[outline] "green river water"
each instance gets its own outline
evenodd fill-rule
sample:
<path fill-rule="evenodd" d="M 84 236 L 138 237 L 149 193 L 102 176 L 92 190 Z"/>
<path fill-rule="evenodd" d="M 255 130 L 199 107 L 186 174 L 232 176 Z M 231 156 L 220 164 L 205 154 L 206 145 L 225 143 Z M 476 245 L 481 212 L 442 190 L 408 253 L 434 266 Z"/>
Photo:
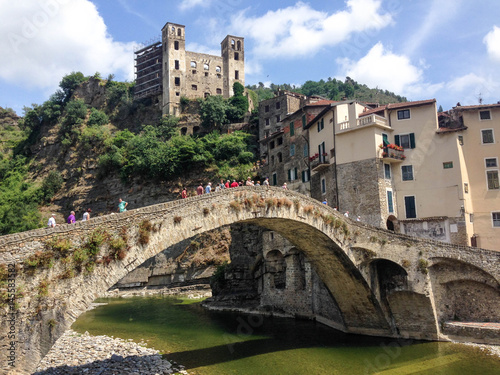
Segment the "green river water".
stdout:
<path fill-rule="evenodd" d="M 94 335 L 105 335 L 148 342 L 148 346 L 167 354 L 167 358 L 185 366 L 190 374 L 210 375 L 231 374 L 243 375 L 248 374 L 319 374 L 381 374 L 386 375 L 419 374 L 445 375 L 500 374 L 500 359 L 473 347 L 449 343 L 402 341 L 345 334 L 315 322 L 280 318 L 266 318 L 234 313 L 211 312 L 201 307 L 199 301 L 195 302 L 173 297 L 104 298 L 95 302 L 108 303 L 84 314 L 73 324 L 72 329 L 82 333 L 86 331 Z"/>

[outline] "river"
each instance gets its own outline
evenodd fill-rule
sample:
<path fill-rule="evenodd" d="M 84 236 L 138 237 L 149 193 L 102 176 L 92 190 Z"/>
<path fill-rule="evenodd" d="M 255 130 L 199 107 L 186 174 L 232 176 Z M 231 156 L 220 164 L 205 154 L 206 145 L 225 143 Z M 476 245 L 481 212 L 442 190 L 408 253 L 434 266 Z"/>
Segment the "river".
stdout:
<path fill-rule="evenodd" d="M 417 374 L 447 375 L 500 374 L 500 359 L 475 348 L 453 343 L 421 342 L 410 340 L 397 340 L 345 334 L 315 322 L 291 319 L 209 311 L 200 306 L 201 302 L 173 297 L 158 297 L 100 299 L 95 302 L 108 303 L 82 314 L 72 326 L 74 330 L 82 333 L 86 331 L 94 335 L 105 335 L 148 342 L 148 346 L 167 354 L 167 359 L 182 364 L 190 374 L 208 375 L 233 374 L 243 375 L 248 374 L 318 374 L 381 374 L 386 375 Z"/>

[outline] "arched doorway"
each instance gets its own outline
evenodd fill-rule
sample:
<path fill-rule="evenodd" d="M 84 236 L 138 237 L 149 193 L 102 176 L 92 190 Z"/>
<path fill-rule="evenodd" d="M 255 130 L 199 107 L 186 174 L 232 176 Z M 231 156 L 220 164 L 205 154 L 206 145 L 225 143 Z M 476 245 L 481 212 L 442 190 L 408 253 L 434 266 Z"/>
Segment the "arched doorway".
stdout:
<path fill-rule="evenodd" d="M 388 230 L 392 231 L 396 231 L 397 218 L 393 215 L 391 215 L 387 218 L 386 225 Z"/>

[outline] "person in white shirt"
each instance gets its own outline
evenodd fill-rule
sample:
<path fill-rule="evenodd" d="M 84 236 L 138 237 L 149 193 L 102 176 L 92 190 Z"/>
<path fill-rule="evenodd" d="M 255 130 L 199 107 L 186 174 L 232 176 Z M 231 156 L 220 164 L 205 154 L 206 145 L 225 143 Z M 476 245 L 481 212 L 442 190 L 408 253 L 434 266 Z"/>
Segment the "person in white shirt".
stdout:
<path fill-rule="evenodd" d="M 48 221 L 47 226 L 50 227 L 55 227 L 57 225 L 55 219 L 55 214 L 52 214 Z"/>
<path fill-rule="evenodd" d="M 82 221 L 86 221 L 90 219 L 90 216 L 91 210 L 89 207 L 86 212 L 83 215 Z"/>

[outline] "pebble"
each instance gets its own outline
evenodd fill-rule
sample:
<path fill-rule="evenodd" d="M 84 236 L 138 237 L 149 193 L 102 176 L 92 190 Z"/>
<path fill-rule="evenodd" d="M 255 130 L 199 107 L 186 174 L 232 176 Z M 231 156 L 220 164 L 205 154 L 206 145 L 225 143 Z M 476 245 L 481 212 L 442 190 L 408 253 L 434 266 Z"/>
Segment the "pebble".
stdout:
<path fill-rule="evenodd" d="M 70 329 L 64 333 L 42 360 L 33 375 L 74 375 L 78 374 L 97 375 L 162 375 L 178 373 L 181 366 L 177 365 L 173 366 L 170 362 L 163 358 L 159 351 L 146 347 L 146 343 L 142 342 L 138 344 L 127 340 L 105 336 L 92 336 L 87 332 L 80 334 Z M 182 374 L 188 374 L 185 370 Z"/>

